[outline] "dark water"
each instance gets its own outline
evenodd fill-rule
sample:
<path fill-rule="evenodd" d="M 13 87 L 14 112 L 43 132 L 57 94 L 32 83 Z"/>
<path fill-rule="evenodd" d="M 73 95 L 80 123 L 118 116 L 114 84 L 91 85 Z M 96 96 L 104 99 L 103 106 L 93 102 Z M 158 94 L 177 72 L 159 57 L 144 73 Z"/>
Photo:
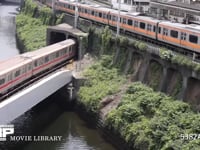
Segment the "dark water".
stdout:
<path fill-rule="evenodd" d="M 40 142 L 36 141 L 28 142 L 12 142 L 8 143 L 0 142 L 0 150 L 55 150 L 114 150 L 115 148 L 104 140 L 96 130 L 87 126 L 86 122 L 80 119 L 78 115 L 72 111 L 68 112 L 62 108 L 60 104 L 56 102 L 60 100 L 57 96 L 52 97 L 39 104 L 12 122 L 11 124 L 14 124 L 15 130 L 15 136 L 21 135 L 22 136 L 39 136 L 37 135 L 46 136 L 46 135 L 53 136 L 62 136 L 62 140 L 55 142 Z M 13 56 L 17 55 L 19 53 L 16 47 L 15 30 L 15 18 L 17 11 L 15 10 L 19 7 L 17 5 L 7 4 L 2 4 L 0 7 L 0 60 L 6 59 Z M 15 109 L 20 109 L 19 107 Z"/>
<path fill-rule="evenodd" d="M 96 129 L 91 127 L 84 121 L 73 111 L 67 111 L 62 106 L 66 104 L 59 104 L 61 100 L 57 94 L 52 97 L 48 98 L 15 120 L 13 123 L 15 126 L 15 135 L 21 135 L 44 136 L 62 136 L 61 141 L 55 141 L 51 142 L 47 141 L 37 142 L 39 141 L 24 142 L 19 146 L 19 142 L 10 144 L 15 146 L 13 146 L 12 150 L 71 150 L 116 150 L 111 144 L 107 143 Z"/>
<path fill-rule="evenodd" d="M 40 133 L 40 135 L 61 135 L 62 137 L 62 141 L 60 142 L 43 142 L 37 143 L 39 142 L 34 142 L 26 146 L 25 146 L 24 150 L 41 150 L 45 149 L 50 150 L 114 150 L 114 148 L 103 140 L 101 136 L 99 135 L 95 129 L 88 128 L 87 124 L 79 118 L 79 116 L 73 112 L 63 112 L 59 117 Z"/>
<path fill-rule="evenodd" d="M 20 6 L 12 4 L 11 4 L 6 3 L 8 4 L 0 4 L 0 60 L 5 60 L 3 59 L 9 58 L 18 54 L 20 53 L 16 47 L 15 30 L 16 29 L 15 24 L 15 18 L 17 11 L 16 9 Z"/>

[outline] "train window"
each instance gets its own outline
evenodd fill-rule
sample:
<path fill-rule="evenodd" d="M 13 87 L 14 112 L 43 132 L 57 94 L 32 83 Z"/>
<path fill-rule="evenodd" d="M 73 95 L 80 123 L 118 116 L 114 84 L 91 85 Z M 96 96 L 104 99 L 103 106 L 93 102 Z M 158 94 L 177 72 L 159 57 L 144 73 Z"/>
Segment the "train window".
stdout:
<path fill-rule="evenodd" d="M 35 68 L 36 67 L 38 66 L 38 62 L 36 60 L 34 63 Z"/>
<path fill-rule="evenodd" d="M 47 55 L 45 58 L 45 62 L 48 62 L 49 61 L 49 57 Z"/>
<path fill-rule="evenodd" d="M 138 21 L 134 21 L 134 26 L 137 27 L 138 27 Z"/>
<path fill-rule="evenodd" d="M 111 20 L 111 15 L 108 15 L 108 19 Z"/>
<path fill-rule="evenodd" d="M 156 26 L 153 26 L 153 32 L 157 31 L 156 30 Z"/>
<path fill-rule="evenodd" d="M 71 8 L 69 4 L 68 7 L 69 10 Z"/>
<path fill-rule="evenodd" d="M 168 36 L 168 29 L 164 28 L 163 29 L 163 35 Z"/>
<path fill-rule="evenodd" d="M 87 14 L 87 9 L 85 9 L 85 13 Z"/>
<path fill-rule="evenodd" d="M 117 16 L 116 18 L 116 16 L 112 16 L 112 21 L 116 21 Z"/>
<path fill-rule="evenodd" d="M 121 19 L 123 20 L 123 24 L 126 24 L 126 18 Z"/>
<path fill-rule="evenodd" d="M 197 43 L 198 41 L 198 37 L 194 35 L 189 35 L 189 41 L 192 43 Z"/>
<path fill-rule="evenodd" d="M 178 31 L 172 30 L 170 32 L 171 37 L 178 38 Z"/>
<path fill-rule="evenodd" d="M 158 28 L 159 33 L 161 33 L 161 27 Z"/>
<path fill-rule="evenodd" d="M 28 70 L 31 70 L 31 64 L 28 65 Z"/>
<path fill-rule="evenodd" d="M 8 81 L 12 80 L 12 74 L 9 74 L 8 77 Z"/>
<path fill-rule="evenodd" d="M 59 52 L 56 52 L 56 57 L 59 57 Z"/>
<path fill-rule="evenodd" d="M 91 10 L 87 10 L 87 13 L 90 14 L 91 14 Z"/>
<path fill-rule="evenodd" d="M 18 77 L 20 74 L 20 70 L 19 70 L 15 72 L 15 77 Z"/>
<path fill-rule="evenodd" d="M 22 69 L 22 73 L 23 75 L 26 71 L 26 68 L 24 66 Z"/>
<path fill-rule="evenodd" d="M 133 22 L 132 20 L 128 19 L 128 25 L 132 26 Z"/>
<path fill-rule="evenodd" d="M 70 47 L 69 52 L 70 53 L 72 53 L 72 47 Z"/>
<path fill-rule="evenodd" d="M 147 24 L 147 30 L 150 31 L 151 31 L 152 25 L 151 24 Z"/>
<path fill-rule="evenodd" d="M 101 19 L 102 17 L 102 13 L 100 11 L 99 16 Z"/>
<path fill-rule="evenodd" d="M 0 85 L 4 84 L 5 83 L 5 79 L 3 78 L 4 79 L 0 79 Z"/>
<path fill-rule="evenodd" d="M 107 17 L 107 15 L 103 13 L 103 18 L 106 19 Z"/>
<path fill-rule="evenodd" d="M 93 11 L 91 13 L 94 17 L 94 11 Z"/>
<path fill-rule="evenodd" d="M 181 32 L 181 40 L 186 40 L 186 33 Z"/>
<path fill-rule="evenodd" d="M 140 23 L 140 27 L 141 29 L 145 29 L 145 23 L 141 22 Z"/>

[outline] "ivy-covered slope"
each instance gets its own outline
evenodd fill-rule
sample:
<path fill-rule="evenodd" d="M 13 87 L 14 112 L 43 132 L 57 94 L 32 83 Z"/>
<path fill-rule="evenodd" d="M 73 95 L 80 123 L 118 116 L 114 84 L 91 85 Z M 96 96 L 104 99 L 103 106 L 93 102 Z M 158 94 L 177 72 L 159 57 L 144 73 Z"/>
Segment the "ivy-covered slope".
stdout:
<path fill-rule="evenodd" d="M 21 51 L 25 52 L 28 51 L 32 51 L 45 46 L 46 44 L 46 30 L 48 25 L 52 25 L 57 24 L 62 22 L 62 19 L 63 15 L 54 16 L 51 9 L 46 6 L 41 6 L 39 7 L 34 1 L 30 0 L 26 0 L 23 8 L 19 15 L 17 15 L 16 20 L 17 37 L 21 44 L 23 48 Z"/>

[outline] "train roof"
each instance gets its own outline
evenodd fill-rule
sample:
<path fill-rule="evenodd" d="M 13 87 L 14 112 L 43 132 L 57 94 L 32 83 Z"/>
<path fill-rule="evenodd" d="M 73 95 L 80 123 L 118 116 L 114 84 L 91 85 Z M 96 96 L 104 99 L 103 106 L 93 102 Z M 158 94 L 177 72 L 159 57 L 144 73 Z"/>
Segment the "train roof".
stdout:
<path fill-rule="evenodd" d="M 66 39 L 68 40 L 65 40 L 61 42 L 57 43 L 41 48 L 38 50 L 26 53 L 23 54 L 24 57 L 28 57 L 33 59 L 42 57 L 48 54 L 55 52 L 60 49 L 62 49 L 71 45 L 75 44 L 75 41 L 71 39 Z"/>
<path fill-rule="evenodd" d="M 140 19 L 146 21 L 157 23 L 158 22 L 162 22 L 162 20 L 160 20 L 147 16 L 137 16 L 134 18 Z"/>
<path fill-rule="evenodd" d="M 29 58 L 24 57 L 21 55 L 17 55 L 17 56 L 10 58 L 6 60 L 0 62 L 0 76 L 6 72 L 10 71 L 8 70 L 12 70 L 16 68 L 17 68 L 25 63 L 27 63 L 31 61 Z"/>
<path fill-rule="evenodd" d="M 172 26 L 174 28 L 179 28 L 191 31 L 191 32 L 195 32 L 200 33 L 200 25 L 192 24 L 186 24 L 176 23 L 168 21 L 165 21 L 159 24 L 163 25 Z"/>

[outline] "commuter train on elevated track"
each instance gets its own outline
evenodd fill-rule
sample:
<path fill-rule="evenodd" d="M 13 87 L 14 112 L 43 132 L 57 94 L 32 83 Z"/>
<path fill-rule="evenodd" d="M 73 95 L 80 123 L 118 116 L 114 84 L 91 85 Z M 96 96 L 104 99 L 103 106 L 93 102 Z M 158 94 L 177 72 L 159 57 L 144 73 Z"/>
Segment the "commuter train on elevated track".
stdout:
<path fill-rule="evenodd" d="M 133 13 L 124 12 L 120 11 L 120 29 L 124 30 L 124 31 L 134 35 L 141 35 L 155 41 L 163 42 L 178 47 L 189 50 L 191 52 L 200 53 L 200 25 L 192 24 L 188 24 L 174 23 L 169 21 L 163 20 L 159 20 L 151 17 L 136 15 Z M 113 9 L 103 7 L 94 5 L 77 3 L 79 17 L 91 20 L 91 21 L 96 22 L 114 27 L 116 27 L 118 19 L 118 11 Z M 75 14 L 76 3 L 65 0 L 57 0 L 54 5 L 54 9 L 57 10 L 63 11 L 70 14 Z M 44 3 L 50 7 L 52 7 L 52 0 L 41 0 L 42 3 Z"/>

